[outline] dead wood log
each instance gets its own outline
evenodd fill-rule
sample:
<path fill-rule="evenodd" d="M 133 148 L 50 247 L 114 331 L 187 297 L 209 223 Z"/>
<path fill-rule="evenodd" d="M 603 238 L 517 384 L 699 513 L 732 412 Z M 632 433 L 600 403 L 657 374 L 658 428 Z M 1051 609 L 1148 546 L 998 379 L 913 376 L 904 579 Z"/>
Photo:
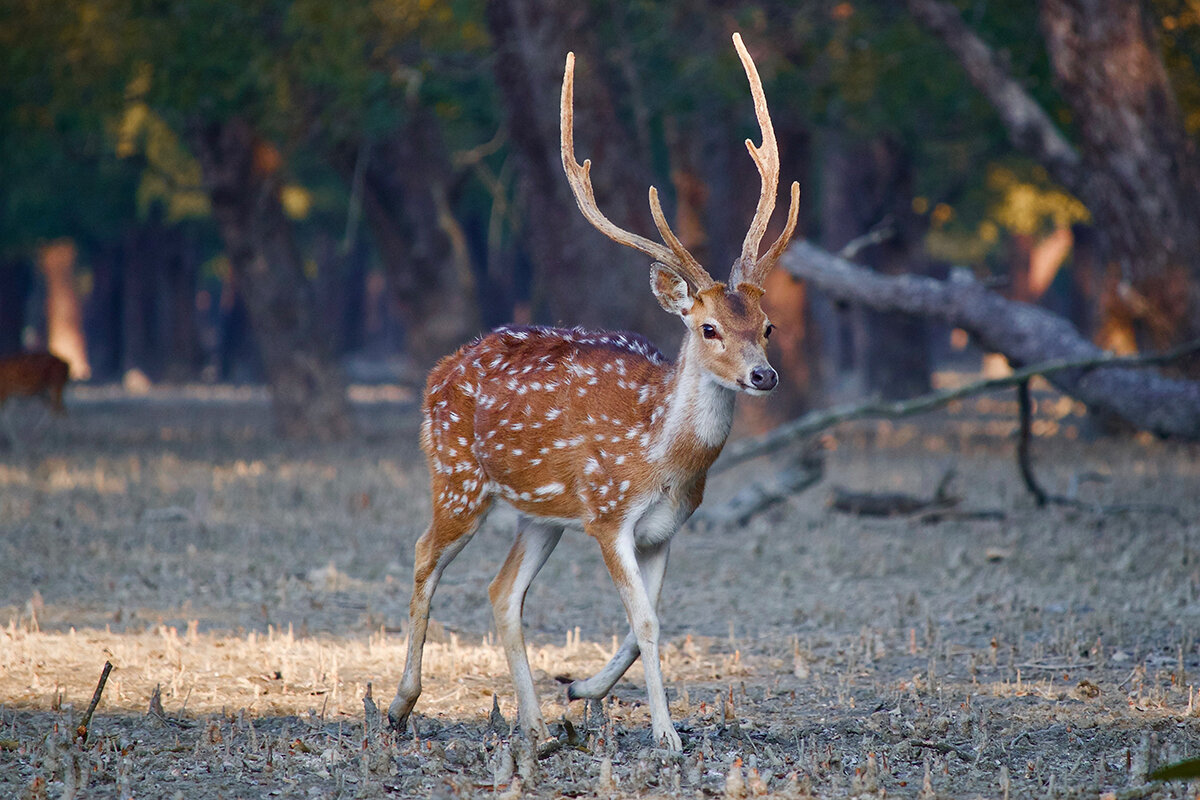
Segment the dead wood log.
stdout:
<path fill-rule="evenodd" d="M 824 456 L 821 447 L 810 445 L 790 460 L 779 467 L 769 471 L 764 479 L 755 481 L 744 487 L 726 502 L 706 509 L 702 508 L 693 519 L 704 525 L 742 527 L 756 515 L 779 503 L 797 495 L 821 481 L 824 475 Z"/>
<path fill-rule="evenodd" d="M 1104 360 L 1105 352 L 1082 337 L 1067 320 L 1044 309 L 1002 297 L 990 291 L 965 269 L 955 269 L 947 281 L 911 275 L 883 276 L 803 241 L 794 243 L 779 261 L 789 273 L 828 293 L 837 300 L 861 304 L 877 310 L 903 313 L 935 319 L 968 331 L 982 348 L 1005 355 L 1015 368 L 1041 363 Z M 1121 365 L 1042 372 L 1055 387 L 1095 410 L 1113 413 L 1136 427 L 1164 437 L 1200 440 L 1200 382 L 1175 379 Z M 1197 349 L 1194 343 L 1171 352 L 1174 357 Z"/>
<path fill-rule="evenodd" d="M 1099 357 L 1047 362 L 1016 370 L 1007 376 L 976 381 L 952 389 L 942 390 L 902 401 L 871 401 L 843 405 L 815 411 L 782 425 L 760 436 L 741 440 L 726 449 L 710 471 L 715 473 L 750 459 L 775 452 L 786 447 L 794 440 L 813 435 L 842 422 L 866 418 L 901 418 L 931 411 L 954 401 L 995 389 L 1019 385 L 1038 375 L 1050 378 L 1062 372 L 1082 372 L 1099 367 L 1112 368 L 1116 366 L 1128 369 L 1164 364 L 1200 349 L 1200 342 L 1192 342 L 1162 354 L 1122 357 L 1102 353 Z"/>
<path fill-rule="evenodd" d="M 856 492 L 838 487 L 834 488 L 829 507 L 837 511 L 863 516 L 889 517 L 894 516 L 906 516 L 922 512 L 951 508 L 960 502 L 960 498 L 951 494 L 949 488 L 956 471 L 952 467 L 944 473 L 931 497 L 919 497 L 902 493 Z"/>
<path fill-rule="evenodd" d="M 1044 507 L 1050 497 L 1037 480 L 1033 470 L 1030 455 L 1032 420 L 1032 404 L 1028 381 L 1021 381 L 1017 386 L 1019 429 L 1016 451 L 1019 471 L 1026 488 L 1033 496 L 1038 507 Z"/>

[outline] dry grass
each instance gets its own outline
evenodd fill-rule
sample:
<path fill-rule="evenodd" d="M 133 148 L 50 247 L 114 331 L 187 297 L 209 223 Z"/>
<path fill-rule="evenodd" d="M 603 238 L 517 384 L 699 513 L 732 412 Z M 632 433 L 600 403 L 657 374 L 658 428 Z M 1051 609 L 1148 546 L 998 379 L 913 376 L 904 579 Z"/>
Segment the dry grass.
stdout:
<path fill-rule="evenodd" d="M 1021 491 L 1009 453 L 1007 408 L 995 401 L 902 425 L 858 425 L 831 437 L 827 482 L 735 529 L 692 526 L 677 539 L 664 597 L 664 670 L 686 751 L 680 759 L 652 750 L 639 666 L 634 667 L 603 706 L 567 705 L 558 676 L 588 675 L 605 661 L 624 632 L 623 615 L 594 547 L 583 537 L 567 537 L 530 592 L 527 609 L 531 657 L 547 720 L 570 719 L 577 742 L 538 761 L 509 733 L 515 706 L 502 653 L 491 637 L 486 586 L 507 548 L 512 515 L 497 511 L 448 573 L 438 594 L 416 727 L 399 738 L 386 731 L 364 695 L 385 709 L 402 666 L 412 543 L 429 513 L 412 412 L 384 396 L 359 402 L 365 436 L 332 448 L 282 444 L 270 438 L 265 400 L 252 394 L 127 397 L 99 391 L 74 401 L 68 419 L 35 426 L 0 459 L 0 760 L 0 796 L 92 797 L 427 796 L 804 796 L 1090 796 L 1141 793 L 1148 768 L 1200 749 L 1198 708 L 1200 458 L 1195 448 L 1144 441 L 1078 441 L 1045 429 L 1035 448 L 1041 477 L 1054 492 L 1076 492 L 1085 508 L 1036 510 Z M 952 461 L 966 508 L 998 510 L 998 519 L 925 522 L 850 518 L 827 510 L 828 486 L 926 494 Z M 115 664 L 85 747 L 70 740 L 106 659 Z M 771 464 L 751 463 L 716 480 L 709 502 L 718 503 Z M 1077 428 L 1070 404 L 1049 399 L 1043 417 Z M 1183 785 L 1144 790 L 1157 796 L 1186 795 Z M 506 723 L 488 722 L 494 693 Z M 157 686 L 163 711 L 147 713 Z"/>

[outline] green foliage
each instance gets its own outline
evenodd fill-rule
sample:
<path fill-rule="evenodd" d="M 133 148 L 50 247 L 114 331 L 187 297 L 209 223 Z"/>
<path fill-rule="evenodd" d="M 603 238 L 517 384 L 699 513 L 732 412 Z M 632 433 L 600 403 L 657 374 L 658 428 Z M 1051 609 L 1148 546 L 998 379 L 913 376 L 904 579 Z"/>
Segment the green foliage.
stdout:
<path fill-rule="evenodd" d="M 1161 781 L 1190 780 L 1200 778 L 1200 758 L 1193 758 L 1172 763 L 1158 768 L 1151 772 L 1148 777 L 1152 780 Z"/>
<path fill-rule="evenodd" d="M 472 150 L 495 137 L 504 117 L 493 79 L 484 0 L 237 0 L 6 0 L 0 16 L 0 248 L 25 251 L 42 238 L 65 235 L 91 241 L 122 236 L 122 228 L 161 204 L 169 221 L 208 214 L 198 169 L 187 142 L 191 125 L 235 115 L 246 118 L 283 153 L 296 212 L 304 225 L 341 227 L 350 201 L 346 176 L 331 166 L 329 155 L 394 135 L 417 109 L 434 110 L 450 154 Z M 665 133 L 721 125 L 754 139 L 758 132 L 729 34 L 740 29 L 756 54 L 778 129 L 865 141 L 879 136 L 902 142 L 915 172 L 913 207 L 923 209 L 946 252 L 976 263 L 994 257 L 1005 231 L 1030 232 L 1087 214 L 1014 153 L 994 113 L 944 47 L 913 23 L 902 4 L 877 0 L 755 0 L 720 3 L 589 0 L 571 7 L 571 47 L 589 50 L 589 67 L 602 71 L 630 137 L 649 151 L 662 178 L 669 170 Z M 1034 2 L 964 3 L 965 18 L 1069 133 L 1070 120 L 1053 87 Z M 1163 50 L 1190 131 L 1200 131 L 1200 15 L 1193 0 L 1154 0 L 1152 7 L 1161 22 Z M 515 225 L 510 202 L 514 181 L 502 136 L 474 171 L 453 176 L 451 202 L 464 218 L 486 219 L 494 202 L 506 204 L 504 219 Z M 814 232 L 819 193 L 809 179 L 803 209 Z M 561 52 L 543 56 L 560 64 Z"/>

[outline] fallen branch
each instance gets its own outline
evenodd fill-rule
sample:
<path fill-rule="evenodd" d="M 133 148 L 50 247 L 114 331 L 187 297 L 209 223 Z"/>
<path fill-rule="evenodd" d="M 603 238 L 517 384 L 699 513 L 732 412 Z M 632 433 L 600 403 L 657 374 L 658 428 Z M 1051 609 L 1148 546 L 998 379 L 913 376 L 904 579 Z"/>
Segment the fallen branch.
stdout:
<path fill-rule="evenodd" d="M 1038 482 L 1033 472 L 1030 456 L 1030 450 L 1032 407 L 1028 379 L 1017 384 L 1019 428 L 1017 444 L 1017 457 L 1019 471 L 1026 489 L 1032 494 L 1038 507 L 1044 507 L 1050 497 Z M 1064 500 L 1067 498 L 1055 498 Z"/>
<path fill-rule="evenodd" d="M 766 479 L 753 482 L 744 487 L 725 503 L 700 511 L 694 519 L 707 525 L 740 527 L 745 525 L 750 519 L 777 504 L 797 495 L 819 482 L 824 477 L 824 462 L 823 453 L 819 448 L 811 447 L 804 450 L 792 461 L 770 471 Z"/>
<path fill-rule="evenodd" d="M 171 717 L 166 713 L 161 700 L 161 685 L 156 685 L 150 700 L 147 715 L 168 727 L 181 728 L 190 728 L 195 726 L 196 722 L 182 718 Z"/>
<path fill-rule="evenodd" d="M 853 492 L 836 486 L 830 505 L 834 510 L 855 515 L 884 517 L 912 515 L 921 512 L 950 508 L 958 504 L 961 499 L 949 493 L 949 485 L 956 473 L 952 467 L 944 473 L 932 497 L 924 498 L 902 493 Z"/>
<path fill-rule="evenodd" d="M 951 744 L 947 742 L 935 742 L 913 738 L 908 740 L 908 743 L 915 747 L 930 749 L 943 754 L 954 754 L 965 761 L 970 762 L 976 761 L 974 754 L 963 748 Z"/>
<path fill-rule="evenodd" d="M 1181 520 L 1183 519 L 1177 508 L 1160 504 L 1135 504 L 1101 505 L 1087 503 L 1076 498 L 1073 492 L 1068 496 L 1048 493 L 1039 483 L 1034 473 L 1030 454 L 1031 450 L 1031 431 L 1032 403 L 1029 395 L 1028 382 L 1024 381 L 1017 385 L 1018 397 L 1019 427 L 1017 445 L 1018 468 L 1025 487 L 1033 495 L 1036 505 L 1040 508 L 1050 504 L 1088 510 L 1103 514 L 1111 514 L 1137 511 L 1169 514 Z"/>
<path fill-rule="evenodd" d="M 791 274 L 842 302 L 856 303 L 879 311 L 900 313 L 933 319 L 967 330 L 984 350 L 1001 353 L 1015 366 L 1063 364 L 1052 372 L 1041 366 L 1029 374 L 1043 374 L 1056 388 L 1095 409 L 1115 414 L 1136 427 L 1163 436 L 1200 440 L 1200 383 L 1140 371 L 1130 368 L 1166 362 L 1200 350 L 1200 343 L 1190 343 L 1148 360 L 1134 359 L 1127 362 L 1111 356 L 1081 336 L 1068 320 L 1036 306 L 1007 299 L 989 290 L 966 269 L 954 269 L 947 281 L 913 275 L 887 276 L 862 267 L 804 241 L 794 242 L 779 262 Z"/>
<path fill-rule="evenodd" d="M 1160 354 L 1133 356 L 1117 356 L 1110 354 L 1074 359 L 1055 360 L 1016 370 L 1007 376 L 985 379 L 901 401 L 872 401 L 856 404 L 848 404 L 812 412 L 760 436 L 742 440 L 728 447 L 713 467 L 715 472 L 753 458 L 776 452 L 797 438 L 809 436 L 846 421 L 871 417 L 901 418 L 934 410 L 956 400 L 993 390 L 1022 384 L 1039 375 L 1046 377 L 1070 371 L 1088 372 L 1098 368 L 1134 368 L 1163 365 L 1200 351 L 1200 341 L 1194 341 Z"/>
<path fill-rule="evenodd" d="M 86 744 L 90 723 L 96 708 L 100 700 L 109 675 L 112 669 L 112 662 L 106 661 L 89 706 L 74 734 L 81 745 Z"/>
<path fill-rule="evenodd" d="M 1006 518 L 1006 511 L 996 508 L 968 509 L 961 509 L 953 507 L 935 508 L 916 513 L 911 519 L 915 522 L 923 524 L 934 524 L 947 521 L 998 521 Z"/>

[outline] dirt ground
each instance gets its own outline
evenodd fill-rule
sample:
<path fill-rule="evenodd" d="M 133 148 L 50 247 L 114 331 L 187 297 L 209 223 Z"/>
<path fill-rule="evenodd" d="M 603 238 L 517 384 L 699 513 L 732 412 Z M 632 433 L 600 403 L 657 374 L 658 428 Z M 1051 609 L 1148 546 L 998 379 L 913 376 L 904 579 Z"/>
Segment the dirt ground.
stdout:
<path fill-rule="evenodd" d="M 1012 455 L 1013 404 L 1002 395 L 911 422 L 845 425 L 825 437 L 825 480 L 737 526 L 692 522 L 676 538 L 661 607 L 665 678 L 685 752 L 677 757 L 652 749 L 640 666 L 636 664 L 605 704 L 566 703 L 564 680 L 598 670 L 625 632 L 624 616 L 595 546 L 580 534 L 566 536 L 530 591 L 525 620 L 544 714 L 563 746 L 539 759 L 511 731 L 516 705 L 501 650 L 492 636 L 486 588 L 508 547 L 515 516 L 498 509 L 448 571 L 436 598 L 422 694 L 412 730 L 395 737 L 379 723 L 403 666 L 412 545 L 430 515 L 414 407 L 401 392 L 359 389 L 354 397 L 363 432 L 355 441 L 329 446 L 286 444 L 271 438 L 266 397 L 258 390 L 174 389 L 131 398 L 114 389 L 84 387 L 68 396 L 69 416 L 49 419 L 36 405 L 9 404 L 0 415 L 11 444 L 0 452 L 0 797 L 673 797 L 708 796 L 1190 797 L 1188 783 L 1146 785 L 1155 765 L 1200 754 L 1200 559 L 1200 448 L 1138 439 L 1084 439 L 1067 402 L 1043 395 L 1033 454 L 1047 488 L 1078 499 L 1076 507 L 1037 508 L 1019 483 Z M 948 466 L 955 467 L 956 512 L 873 519 L 837 513 L 828 504 L 833 487 L 929 495 Z M 760 459 L 714 477 L 706 507 L 719 508 L 738 488 L 774 475 L 778 463 Z M 113 670 L 83 745 L 71 740 L 107 660 Z"/>

